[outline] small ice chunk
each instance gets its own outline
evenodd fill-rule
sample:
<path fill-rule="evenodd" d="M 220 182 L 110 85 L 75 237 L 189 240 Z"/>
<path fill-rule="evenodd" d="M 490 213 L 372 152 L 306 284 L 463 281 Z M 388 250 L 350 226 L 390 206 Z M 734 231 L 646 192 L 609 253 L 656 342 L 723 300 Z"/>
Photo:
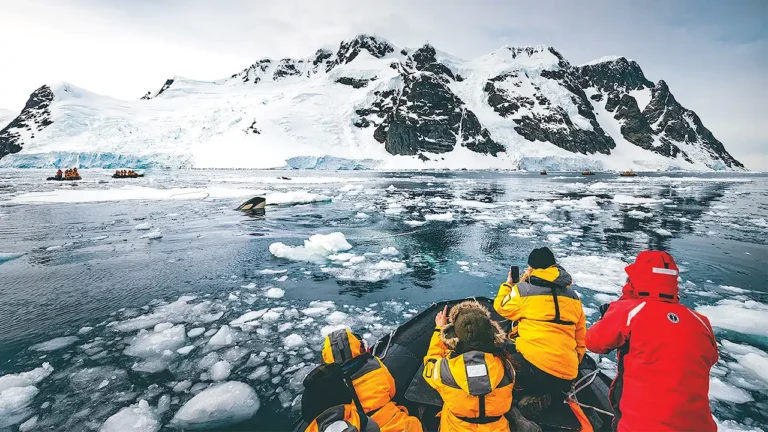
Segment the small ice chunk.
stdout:
<path fill-rule="evenodd" d="M 37 426 L 38 420 L 39 417 L 37 415 L 30 418 L 21 424 L 19 426 L 19 432 L 27 432 L 32 430 Z"/>
<path fill-rule="evenodd" d="M 173 327 L 173 323 L 167 322 L 166 323 L 162 323 L 155 325 L 153 330 L 156 332 L 160 332 L 166 330 L 167 330 Z"/>
<path fill-rule="evenodd" d="M 380 252 L 381 255 L 390 256 L 396 256 L 400 254 L 400 253 L 396 248 L 392 247 L 385 247 L 387 248 L 383 248 Z"/>
<path fill-rule="evenodd" d="M 358 219 L 366 219 L 370 217 L 368 214 L 362 212 L 358 212 L 354 217 Z"/>
<path fill-rule="evenodd" d="M 162 356 L 165 351 L 174 351 L 184 346 L 186 342 L 184 325 L 179 325 L 157 332 L 149 332 L 143 331 L 131 340 L 130 345 L 124 350 L 124 354 L 135 357 L 148 358 Z"/>
<path fill-rule="evenodd" d="M 192 386 L 192 382 L 189 380 L 183 380 L 175 385 L 172 390 L 174 391 L 172 392 L 178 393 L 183 392 L 187 390 Z"/>
<path fill-rule="evenodd" d="M 241 382 L 232 381 L 211 386 L 195 396 L 182 406 L 170 422 L 171 426 L 184 429 L 207 429 L 222 428 L 242 422 L 254 416 L 260 407 L 260 401 L 254 390 L 248 385 Z"/>
<path fill-rule="evenodd" d="M 330 314 L 326 317 L 326 321 L 330 324 L 332 325 L 336 325 L 341 324 L 346 322 L 349 316 L 345 313 L 340 311 L 335 311 Z"/>
<path fill-rule="evenodd" d="M 212 365 L 209 372 L 212 381 L 221 381 L 226 380 L 229 376 L 231 372 L 232 367 L 230 363 L 225 360 L 221 360 Z"/>
<path fill-rule="evenodd" d="M 66 337 L 61 337 L 49 340 L 45 342 L 39 343 L 31 346 L 30 350 L 43 352 L 47 352 L 56 350 L 64 348 L 69 346 L 73 344 L 79 340 L 77 336 L 68 336 Z"/>
<path fill-rule="evenodd" d="M 87 327 L 82 327 L 78 332 L 79 336 L 80 335 L 86 334 L 93 330 L 93 327 L 89 327 L 85 326 Z"/>
<path fill-rule="evenodd" d="M 414 227 L 418 227 L 423 225 L 426 224 L 426 221 L 407 220 L 408 221 L 404 221 L 404 223 L 410 226 Z"/>
<path fill-rule="evenodd" d="M 213 337 L 208 341 L 208 345 L 217 347 L 224 346 L 232 345 L 236 340 L 237 336 L 231 329 L 228 325 L 223 325 Z"/>
<path fill-rule="evenodd" d="M 667 230 L 662 228 L 659 228 L 655 230 L 656 233 L 661 236 L 669 237 L 673 236 L 671 232 Z"/>
<path fill-rule="evenodd" d="M 163 237 L 163 236 L 160 230 L 156 230 L 141 236 L 141 238 L 144 238 L 152 240 L 155 239 L 159 239 Z"/>
<path fill-rule="evenodd" d="M 148 223 L 140 223 L 134 227 L 134 230 L 137 230 L 146 231 L 151 229 L 151 225 Z"/>
<path fill-rule="evenodd" d="M 277 299 L 283 298 L 285 294 L 285 290 L 280 288 L 274 287 L 272 287 L 265 291 L 264 296 L 268 298 Z"/>
<path fill-rule="evenodd" d="M 197 337 L 204 333 L 206 328 L 202 327 L 198 327 L 191 329 L 187 334 L 188 337 L 193 338 Z"/>
<path fill-rule="evenodd" d="M 16 374 L 9 374 L 0 376 L 0 392 L 13 387 L 23 387 L 35 385 L 50 375 L 55 369 L 47 362 L 40 367 L 27 372 L 23 372 Z"/>
<path fill-rule="evenodd" d="M 274 309 L 272 309 L 267 312 L 263 314 L 262 319 L 263 322 L 274 322 L 281 318 L 281 313 Z"/>
<path fill-rule="evenodd" d="M 739 364 L 743 366 L 746 369 L 752 372 L 756 376 L 768 384 L 768 357 L 751 352 L 738 359 Z"/>
<path fill-rule="evenodd" d="M 176 350 L 177 353 L 182 355 L 186 355 L 190 353 L 195 347 L 194 345 L 189 345 L 184 347 L 183 347 Z"/>
<path fill-rule="evenodd" d="M 297 334 L 292 334 L 286 337 L 285 337 L 283 341 L 283 345 L 287 348 L 291 349 L 300 347 L 306 344 L 301 336 Z"/>
<path fill-rule="evenodd" d="M 710 399 L 714 399 L 721 400 L 738 404 L 745 403 L 753 401 L 753 399 L 749 393 L 742 389 L 734 386 L 723 381 L 716 377 L 710 376 L 710 384 L 709 395 Z"/>
<path fill-rule="evenodd" d="M 265 365 L 257 367 L 248 377 L 249 380 L 256 381 L 262 381 L 266 380 L 269 376 L 269 367 Z"/>
<path fill-rule="evenodd" d="M 270 275 L 286 273 L 289 270 L 281 270 L 263 269 L 258 272 L 259 274 L 266 275 Z M 250 283 L 248 287 L 249 288 L 254 288 L 256 284 L 251 284 L 253 285 L 252 287 Z"/>
<path fill-rule="evenodd" d="M 284 258 L 295 261 L 302 261 L 318 263 L 323 263 L 329 255 L 348 250 L 353 247 L 347 241 L 343 233 L 339 232 L 335 232 L 326 235 L 316 234 L 312 236 L 304 242 L 304 246 L 289 246 L 279 242 L 273 243 L 269 246 L 270 253 L 275 256 L 280 258 Z"/>
<path fill-rule="evenodd" d="M 241 325 L 248 322 L 256 320 L 262 317 L 269 309 L 265 308 L 260 310 L 254 311 L 250 311 L 242 315 L 238 318 L 230 322 L 230 325 L 237 326 Z"/>
<path fill-rule="evenodd" d="M 157 406 L 157 411 L 156 409 L 157 414 L 162 414 L 166 412 L 170 409 L 171 401 L 171 396 L 167 394 L 164 394 L 159 398 Z"/>
<path fill-rule="evenodd" d="M 448 222 L 453 220 L 453 213 L 449 212 L 445 213 L 431 214 L 428 214 L 424 216 L 425 220 L 430 221 L 444 221 Z"/>
<path fill-rule="evenodd" d="M 147 402 L 148 401 L 141 399 L 137 405 L 133 405 L 122 409 L 115 414 L 108 418 L 102 426 L 99 432 L 157 432 L 160 428 L 160 423 L 157 417 Z"/>

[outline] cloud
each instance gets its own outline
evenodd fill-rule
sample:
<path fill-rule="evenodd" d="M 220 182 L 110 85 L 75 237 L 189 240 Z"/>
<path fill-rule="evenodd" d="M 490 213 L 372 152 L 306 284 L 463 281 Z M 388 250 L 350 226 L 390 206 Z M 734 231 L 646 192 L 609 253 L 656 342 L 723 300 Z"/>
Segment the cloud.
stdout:
<path fill-rule="evenodd" d="M 768 112 L 763 101 L 768 98 L 764 72 L 768 66 L 768 32 L 764 25 L 768 12 L 768 3 L 759 0 L 722 3 L 696 0 L 639 2 L 623 1 L 562 2 L 553 0 L 523 1 L 392 0 L 374 3 L 346 0 L 301 1 L 195 0 L 29 0 L 4 6 L 0 22 L 0 48 L 8 65 L 0 68 L 0 107 L 20 109 L 30 92 L 44 83 L 64 80 L 96 92 L 120 98 L 138 98 L 147 91 L 157 89 L 165 79 L 178 75 L 198 79 L 218 79 L 241 70 L 260 57 L 308 56 L 321 47 L 337 48 L 339 42 L 360 33 L 375 33 L 400 46 L 419 46 L 428 41 L 439 49 L 464 58 L 473 58 L 504 45 L 548 44 L 556 47 L 570 62 L 578 64 L 613 53 L 637 60 L 650 80 L 666 79 L 679 102 L 698 113 L 703 121 L 737 158 L 746 159 L 756 151 L 768 154 L 763 143 L 768 144 Z"/>

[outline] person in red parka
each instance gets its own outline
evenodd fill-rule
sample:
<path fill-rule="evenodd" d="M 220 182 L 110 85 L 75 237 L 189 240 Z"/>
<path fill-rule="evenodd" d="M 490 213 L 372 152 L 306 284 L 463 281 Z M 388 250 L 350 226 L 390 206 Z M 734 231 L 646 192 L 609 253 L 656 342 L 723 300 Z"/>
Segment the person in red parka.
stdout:
<path fill-rule="evenodd" d="M 628 278 L 620 299 L 601 308 L 602 318 L 587 331 L 586 348 L 593 352 L 603 354 L 617 348 L 618 373 L 611 386 L 610 400 L 616 414 L 612 428 L 618 431 L 716 431 L 717 427 L 711 414 L 708 397 L 710 368 L 718 361 L 718 350 L 713 330 L 707 318 L 679 303 L 678 288 L 678 268 L 671 255 L 660 251 L 643 251 L 636 258 L 635 262 L 625 268 Z"/>

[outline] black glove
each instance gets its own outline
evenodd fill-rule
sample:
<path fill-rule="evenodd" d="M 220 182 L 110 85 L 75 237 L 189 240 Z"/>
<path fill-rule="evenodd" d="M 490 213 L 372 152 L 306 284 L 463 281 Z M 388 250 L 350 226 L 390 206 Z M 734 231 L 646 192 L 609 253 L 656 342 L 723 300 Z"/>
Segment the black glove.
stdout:
<path fill-rule="evenodd" d="M 611 303 L 606 303 L 604 304 L 603 304 L 599 307 L 600 317 L 602 319 L 609 308 Z"/>

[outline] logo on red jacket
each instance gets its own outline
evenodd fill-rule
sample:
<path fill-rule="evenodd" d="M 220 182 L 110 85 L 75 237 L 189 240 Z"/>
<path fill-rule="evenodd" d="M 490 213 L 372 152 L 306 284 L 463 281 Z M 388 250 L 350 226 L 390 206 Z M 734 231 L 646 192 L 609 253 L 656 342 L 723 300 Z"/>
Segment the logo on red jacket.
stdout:
<path fill-rule="evenodd" d="M 674 313 L 671 312 L 667 314 L 667 318 L 670 319 L 668 320 L 674 324 L 678 323 L 680 320 L 678 316 Z"/>

